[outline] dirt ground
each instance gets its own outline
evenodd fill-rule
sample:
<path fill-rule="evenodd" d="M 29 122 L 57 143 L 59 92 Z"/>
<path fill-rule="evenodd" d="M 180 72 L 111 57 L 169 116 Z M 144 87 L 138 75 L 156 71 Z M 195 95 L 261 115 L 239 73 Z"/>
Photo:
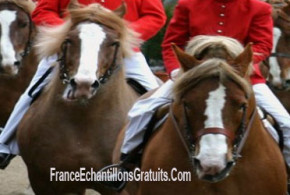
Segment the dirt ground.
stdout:
<path fill-rule="evenodd" d="M 12 161 L 8 167 L 4 170 L 0 170 L 0 195 L 34 195 L 34 194 L 29 186 L 29 183 L 25 164 L 24 163 L 20 157 L 15 157 Z M 86 195 L 99 195 L 98 193 L 90 190 L 87 190 Z"/>

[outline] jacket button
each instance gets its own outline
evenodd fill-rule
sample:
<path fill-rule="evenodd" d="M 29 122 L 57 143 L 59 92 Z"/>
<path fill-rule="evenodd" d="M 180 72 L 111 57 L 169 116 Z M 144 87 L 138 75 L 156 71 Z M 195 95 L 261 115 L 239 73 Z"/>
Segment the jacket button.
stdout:
<path fill-rule="evenodd" d="M 221 13 L 220 16 L 223 17 L 226 15 L 223 13 Z"/>
<path fill-rule="evenodd" d="M 224 31 L 220 30 L 217 30 L 217 33 L 222 33 Z"/>
<path fill-rule="evenodd" d="M 224 25 L 224 22 L 219 22 L 219 25 L 222 25 L 220 26 Z"/>
<path fill-rule="evenodd" d="M 221 8 L 226 8 L 226 5 L 221 5 Z"/>

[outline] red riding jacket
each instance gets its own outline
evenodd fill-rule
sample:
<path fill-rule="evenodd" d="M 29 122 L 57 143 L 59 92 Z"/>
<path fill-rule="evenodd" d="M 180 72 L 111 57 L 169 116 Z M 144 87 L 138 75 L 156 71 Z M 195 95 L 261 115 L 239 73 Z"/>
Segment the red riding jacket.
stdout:
<path fill-rule="evenodd" d="M 169 25 L 162 45 L 163 49 L 163 57 L 166 68 L 169 73 L 180 66 L 176 59 L 171 48 L 171 42 L 175 43 L 183 49 L 190 39 L 190 38 L 199 35 L 221 35 L 235 38 L 245 45 L 249 42 L 253 42 L 254 58 L 254 73 L 251 78 L 252 84 L 263 83 L 265 82 L 257 64 L 269 56 L 272 48 L 273 24 L 271 14 L 271 6 L 258 0 L 187 0 L 179 0 L 172 18 Z"/>
<path fill-rule="evenodd" d="M 166 22 L 166 17 L 163 6 L 160 0 L 125 0 L 127 7 L 127 12 L 124 18 L 131 23 L 129 24 L 134 30 L 140 34 L 142 40 L 146 41 L 157 33 Z M 58 25 L 63 23 L 64 21 L 62 20 L 64 12 L 68 5 L 71 0 L 38 0 L 38 4 L 36 9 L 32 14 L 32 19 L 36 25 Z M 78 0 L 79 3 L 86 5 L 93 3 L 100 3 L 105 7 L 111 10 L 118 8 L 121 4 L 122 0 Z"/>

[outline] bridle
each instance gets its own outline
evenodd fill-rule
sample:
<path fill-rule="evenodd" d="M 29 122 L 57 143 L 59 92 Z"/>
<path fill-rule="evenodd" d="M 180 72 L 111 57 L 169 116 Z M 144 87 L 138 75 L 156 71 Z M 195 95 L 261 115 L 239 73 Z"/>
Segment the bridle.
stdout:
<path fill-rule="evenodd" d="M 28 39 L 26 43 L 24 51 L 20 53 L 20 55 L 22 58 L 26 56 L 30 53 L 32 45 L 32 35 L 33 27 L 33 23 L 32 21 L 29 13 L 21 7 L 16 4 L 8 2 L 4 2 L 0 4 L 4 4 L 9 5 L 7 4 L 13 5 L 17 7 L 24 12 L 27 16 L 29 20 L 29 30 Z"/>
<path fill-rule="evenodd" d="M 105 84 L 109 79 L 113 73 L 120 69 L 120 65 L 116 65 L 117 55 L 120 47 L 120 43 L 116 41 L 110 45 L 115 47 L 113 57 L 113 59 L 110 66 L 102 76 L 96 81 L 98 83 L 95 85 L 100 86 L 100 84 Z M 69 42 L 70 41 L 66 39 L 62 44 L 61 48 L 61 52 L 60 56 L 58 60 L 60 65 L 60 79 L 62 80 L 63 84 L 67 84 L 70 82 L 71 78 L 70 78 L 68 69 L 66 66 L 66 62 L 67 46 Z"/>
<path fill-rule="evenodd" d="M 221 134 L 226 136 L 230 141 L 233 145 L 232 153 L 233 159 L 227 163 L 226 167 L 218 174 L 213 176 L 207 175 L 202 179 L 204 179 L 210 182 L 217 182 L 223 179 L 228 176 L 231 170 L 236 163 L 237 159 L 241 157 L 240 154 L 244 146 L 250 131 L 252 127 L 253 122 L 256 115 L 256 109 L 252 110 L 248 123 L 246 123 L 247 119 L 246 115 L 247 111 L 247 107 L 245 105 L 242 107 L 243 111 L 242 118 L 236 133 L 232 131 L 222 128 L 206 128 L 199 130 L 193 135 L 191 126 L 189 121 L 190 121 L 186 108 L 187 107 L 184 101 L 182 106 L 183 110 L 183 115 L 182 119 L 184 123 L 183 129 L 179 127 L 176 116 L 174 115 L 173 108 L 173 103 L 172 101 L 169 114 L 171 118 L 178 135 L 184 147 L 188 154 L 191 160 L 194 155 L 196 148 L 196 143 L 200 138 L 202 136 L 208 134 Z M 196 160 L 195 160 L 193 165 L 198 166 Z"/>

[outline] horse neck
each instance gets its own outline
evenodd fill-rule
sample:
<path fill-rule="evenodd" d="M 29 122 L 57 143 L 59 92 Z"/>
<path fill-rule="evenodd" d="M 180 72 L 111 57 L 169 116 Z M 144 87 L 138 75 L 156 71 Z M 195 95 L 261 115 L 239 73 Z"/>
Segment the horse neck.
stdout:
<path fill-rule="evenodd" d="M 245 129 L 249 131 L 248 137 L 246 138 L 246 142 L 242 150 L 242 155 L 252 156 L 252 159 L 257 158 L 259 158 L 260 155 L 262 159 L 265 154 L 265 152 L 270 150 L 278 144 L 274 143 L 273 139 L 269 133 L 267 131 L 262 123 L 262 121 L 257 111 L 253 120 L 252 126 L 248 129 L 248 125 Z M 256 101 L 254 97 L 250 100 L 249 107 L 255 109 L 256 109 Z M 250 119 L 250 115 L 246 118 Z M 251 115 L 254 111 L 254 110 L 250 113 Z"/>
<path fill-rule="evenodd" d="M 284 42 L 286 44 L 284 45 L 289 45 L 290 43 L 290 34 L 287 34 L 282 32 L 281 35 L 280 40 Z"/>

